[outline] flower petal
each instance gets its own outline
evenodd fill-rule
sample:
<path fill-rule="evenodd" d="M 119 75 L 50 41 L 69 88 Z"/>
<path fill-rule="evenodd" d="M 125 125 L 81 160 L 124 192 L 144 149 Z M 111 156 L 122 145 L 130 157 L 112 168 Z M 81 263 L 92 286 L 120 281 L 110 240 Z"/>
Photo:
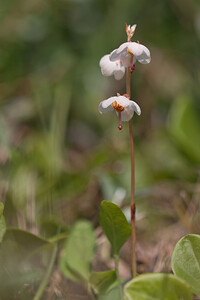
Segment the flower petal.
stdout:
<path fill-rule="evenodd" d="M 128 52 L 127 54 L 127 49 L 125 50 L 120 55 L 120 59 L 122 63 L 122 64 L 125 68 L 130 67 L 131 61 L 131 56 Z"/>
<path fill-rule="evenodd" d="M 143 52 L 141 45 L 142 47 L 142 45 L 138 43 L 133 42 L 129 42 L 131 43 L 128 43 L 128 47 L 127 47 L 130 52 L 135 56 L 137 57 L 138 56 L 142 54 Z"/>
<path fill-rule="evenodd" d="M 128 106 L 124 106 L 124 111 L 122 111 L 121 116 L 121 120 L 123 121 L 127 121 L 131 120 L 132 116 L 133 118 L 134 112 L 134 111 L 139 115 L 141 114 L 141 110 L 138 104 L 135 102 L 131 100 L 129 100 L 126 98 L 128 101 Z M 121 103 L 120 105 L 122 105 Z"/>
<path fill-rule="evenodd" d="M 129 106 L 130 104 L 130 100 L 124 96 L 118 96 L 119 97 L 116 97 L 115 101 L 116 101 L 118 105 L 119 103 L 119 105 L 124 107 L 125 108 Z"/>
<path fill-rule="evenodd" d="M 132 116 L 133 117 L 134 112 L 135 111 L 129 108 L 125 108 L 124 111 L 121 112 L 121 120 L 123 121 L 127 121 L 131 120 Z"/>
<path fill-rule="evenodd" d="M 113 102 L 117 100 L 118 97 L 111 97 L 103 101 L 99 104 L 99 111 L 102 115 L 102 113 L 106 113 L 111 111 L 113 110 L 112 105 Z"/>
<path fill-rule="evenodd" d="M 110 55 L 106 55 L 102 57 L 99 63 L 100 67 L 101 67 L 101 71 L 104 76 L 109 76 L 113 75 L 113 73 L 115 69 L 115 63 L 110 61 Z"/>
<path fill-rule="evenodd" d="M 117 80 L 121 80 L 123 77 L 125 73 L 125 68 L 123 67 L 119 68 L 121 69 L 115 70 L 113 74 L 114 74 L 114 78 Z"/>
<path fill-rule="evenodd" d="M 122 52 L 126 49 L 127 49 L 127 48 L 131 42 L 126 42 L 122 44 L 118 47 L 119 48 L 115 50 L 117 50 L 117 53 L 121 53 Z"/>
<path fill-rule="evenodd" d="M 149 49 L 143 45 L 139 45 L 141 46 L 142 53 L 141 54 L 137 56 L 137 60 L 141 63 L 143 64 L 147 64 L 150 63 L 151 59 L 151 57 Z"/>
<path fill-rule="evenodd" d="M 141 115 L 141 109 L 139 105 L 135 102 L 131 100 L 130 101 L 130 105 L 133 110 L 138 114 L 136 115 Z"/>
<path fill-rule="evenodd" d="M 113 61 L 119 60 L 122 52 L 125 50 L 125 52 L 127 52 L 126 50 L 129 43 L 130 42 L 125 42 L 127 43 L 122 43 L 124 44 L 120 45 L 120 47 L 112 51 L 110 55 L 110 60 Z"/>
<path fill-rule="evenodd" d="M 120 59 L 120 56 L 118 52 L 116 51 L 119 49 L 116 49 L 112 51 L 110 55 L 110 60 L 113 62 Z"/>
<path fill-rule="evenodd" d="M 125 67 L 129 67 L 130 66 L 131 58 L 130 54 L 126 51 L 128 50 L 134 55 L 133 60 L 133 65 L 136 61 L 136 58 L 140 63 L 145 64 L 150 63 L 151 59 L 150 52 L 148 48 L 138 43 L 132 42 L 128 42 L 124 43 L 118 48 L 111 52 L 110 57 L 110 61 L 114 61 L 119 60 L 121 61 L 123 66 Z"/>
<path fill-rule="evenodd" d="M 105 55 L 105 56 L 101 58 L 99 65 L 100 65 L 102 74 L 105 76 L 109 76 L 114 75 L 115 79 L 117 80 L 121 80 L 123 77 L 125 73 L 125 69 L 120 60 L 112 61 L 110 61 L 110 55 Z"/>

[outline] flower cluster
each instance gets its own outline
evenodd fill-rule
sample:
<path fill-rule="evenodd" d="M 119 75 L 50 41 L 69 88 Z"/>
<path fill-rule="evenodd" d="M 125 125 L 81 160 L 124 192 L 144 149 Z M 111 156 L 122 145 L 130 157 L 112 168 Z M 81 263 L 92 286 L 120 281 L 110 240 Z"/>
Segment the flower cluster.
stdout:
<path fill-rule="evenodd" d="M 131 39 L 136 29 L 136 25 L 131 26 L 126 25 L 127 41 L 121 45 L 116 49 L 109 54 L 102 57 L 99 64 L 101 68 L 101 71 L 104 76 L 110 76 L 114 75 L 115 80 L 120 80 L 123 78 L 126 68 L 130 73 L 135 69 L 135 65 L 136 61 L 137 61 L 143 64 L 148 64 L 151 60 L 150 51 L 143 45 L 138 42 L 131 42 Z M 141 110 L 137 103 L 133 101 L 131 101 L 127 95 L 122 96 L 118 94 L 118 96 L 112 97 L 101 102 L 99 106 L 99 113 L 106 113 L 115 110 L 118 116 L 119 120 L 119 125 L 118 127 L 121 131 L 122 127 L 121 121 L 130 121 L 133 116 L 134 111 L 139 115 L 141 114 Z"/>

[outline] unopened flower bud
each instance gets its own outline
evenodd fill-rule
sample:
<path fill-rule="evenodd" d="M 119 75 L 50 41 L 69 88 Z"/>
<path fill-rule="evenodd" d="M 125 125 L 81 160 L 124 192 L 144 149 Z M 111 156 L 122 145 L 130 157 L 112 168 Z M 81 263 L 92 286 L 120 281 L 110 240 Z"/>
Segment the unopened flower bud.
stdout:
<path fill-rule="evenodd" d="M 137 25 L 135 24 L 132 26 L 126 24 L 126 30 L 128 41 L 130 41 L 132 37 L 133 36 Z"/>

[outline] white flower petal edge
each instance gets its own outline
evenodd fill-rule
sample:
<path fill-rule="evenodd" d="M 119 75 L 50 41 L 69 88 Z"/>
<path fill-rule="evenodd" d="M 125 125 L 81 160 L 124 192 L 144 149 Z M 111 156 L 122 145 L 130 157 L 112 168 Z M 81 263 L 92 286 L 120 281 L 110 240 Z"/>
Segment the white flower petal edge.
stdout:
<path fill-rule="evenodd" d="M 129 121 L 133 116 L 135 111 L 139 116 L 141 114 L 141 110 L 138 104 L 135 102 L 123 96 L 118 96 L 116 97 L 111 97 L 101 102 L 99 106 L 99 111 L 102 115 L 102 113 L 106 113 L 114 110 L 113 105 L 115 102 L 116 100 L 116 106 L 120 106 L 123 110 L 121 112 L 121 120 L 124 121 Z M 117 115 L 118 115 L 118 111 L 116 110 Z"/>
<path fill-rule="evenodd" d="M 115 79 L 117 80 L 121 80 L 123 77 L 125 73 L 125 69 L 122 65 L 120 60 L 112 61 L 110 61 L 110 55 L 106 55 L 102 57 L 99 64 L 101 68 L 101 71 L 104 76 L 109 76 L 114 75 Z"/>
<path fill-rule="evenodd" d="M 118 97 L 117 96 L 115 97 L 111 97 L 101 102 L 100 101 L 99 107 L 99 111 L 101 114 L 106 113 L 112 111 L 113 111 L 112 105 L 114 102 L 115 101 L 116 101 Z"/>
<path fill-rule="evenodd" d="M 150 63 L 151 59 L 151 57 L 149 49 L 143 45 L 136 43 L 130 43 L 130 46 L 128 46 L 128 50 L 132 53 L 137 52 L 136 57 L 136 58 L 139 62 L 143 64 L 147 64 Z"/>
<path fill-rule="evenodd" d="M 129 105 L 126 107 L 124 107 L 124 111 L 121 112 L 121 120 L 123 121 L 127 121 L 131 120 L 132 116 L 133 117 L 135 111 L 139 116 L 141 114 L 141 110 L 138 104 L 135 102 L 131 100 L 127 100 L 129 101 Z M 118 100 L 118 104 L 120 104 L 119 102 Z"/>
<path fill-rule="evenodd" d="M 133 64 L 138 60 L 139 62 L 143 64 L 147 64 L 150 63 L 151 59 L 150 52 L 148 48 L 138 43 L 132 42 L 127 42 L 125 43 L 124 43 L 118 48 L 111 52 L 110 56 L 110 60 L 114 62 L 114 61 L 119 60 L 121 61 L 123 66 L 126 67 L 130 66 L 131 60 L 131 56 L 129 53 L 131 52 L 133 55 Z"/>

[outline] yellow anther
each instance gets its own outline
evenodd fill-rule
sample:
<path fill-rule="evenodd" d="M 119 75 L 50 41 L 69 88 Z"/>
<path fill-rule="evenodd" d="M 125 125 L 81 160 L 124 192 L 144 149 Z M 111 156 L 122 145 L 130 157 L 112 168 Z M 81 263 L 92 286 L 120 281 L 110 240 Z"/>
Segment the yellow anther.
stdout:
<path fill-rule="evenodd" d="M 127 53 L 129 53 L 132 57 L 133 55 L 132 51 L 131 53 L 130 51 L 127 47 Z"/>
<path fill-rule="evenodd" d="M 122 112 L 124 109 L 124 107 L 118 104 L 117 105 L 117 101 L 114 101 L 113 105 L 112 103 L 112 108 L 118 112 Z"/>
<path fill-rule="evenodd" d="M 117 105 L 117 102 L 115 100 L 113 104 L 112 103 L 112 108 L 115 109 L 116 109 Z"/>

